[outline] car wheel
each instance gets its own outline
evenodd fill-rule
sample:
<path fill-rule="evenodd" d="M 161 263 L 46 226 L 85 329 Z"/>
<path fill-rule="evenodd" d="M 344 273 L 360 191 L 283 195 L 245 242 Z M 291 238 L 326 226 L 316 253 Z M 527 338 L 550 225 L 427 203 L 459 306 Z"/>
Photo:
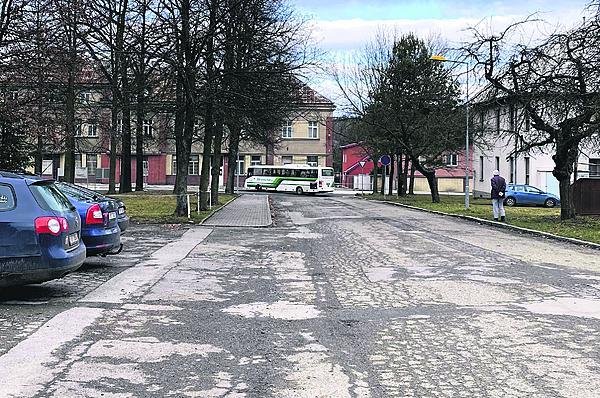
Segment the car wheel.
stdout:
<path fill-rule="evenodd" d="M 300 195 L 304 194 L 302 193 L 304 192 L 302 187 L 300 186 L 299 185 L 296 189 L 296 194 Z"/>
<path fill-rule="evenodd" d="M 516 205 L 516 201 L 515 198 L 511 197 L 507 197 L 505 201 L 505 205 L 512 207 Z"/>
<path fill-rule="evenodd" d="M 550 198 L 546 200 L 544 204 L 546 207 L 551 208 L 556 206 L 556 201 L 553 199 Z"/>

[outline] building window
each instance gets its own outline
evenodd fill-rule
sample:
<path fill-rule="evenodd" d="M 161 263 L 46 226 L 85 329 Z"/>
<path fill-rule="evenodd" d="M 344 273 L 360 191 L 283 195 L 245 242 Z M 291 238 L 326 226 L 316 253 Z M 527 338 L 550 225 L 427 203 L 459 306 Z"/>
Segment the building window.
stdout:
<path fill-rule="evenodd" d="M 514 159 L 513 157 L 509 157 L 509 181 L 510 183 L 514 183 Z"/>
<path fill-rule="evenodd" d="M 96 175 L 97 163 L 97 155 L 92 153 L 88 153 L 87 155 L 86 153 L 86 161 L 88 177 L 90 175 Z"/>
<path fill-rule="evenodd" d="M 82 155 L 80 154 L 75 154 L 75 167 L 77 168 L 81 168 L 82 166 Z"/>
<path fill-rule="evenodd" d="M 292 164 L 293 162 L 293 156 L 289 155 L 285 155 L 283 156 L 282 157 L 282 164 L 284 165 L 288 164 Z"/>
<path fill-rule="evenodd" d="M 318 127 L 318 122 L 314 121 L 309 121 L 308 124 L 308 137 L 312 139 L 317 139 L 319 138 Z"/>
<path fill-rule="evenodd" d="M 292 121 L 287 121 L 282 125 L 281 134 L 282 138 L 292 138 L 293 134 L 293 132 Z"/>
<path fill-rule="evenodd" d="M 454 166 L 452 167 L 458 166 L 458 155 L 456 154 L 447 154 L 446 157 L 446 165 L 449 166 Z"/>
<path fill-rule="evenodd" d="M 98 137 L 97 124 L 96 122 L 90 122 L 92 123 L 88 123 L 86 127 L 86 132 L 88 137 Z"/>
<path fill-rule="evenodd" d="M 529 157 L 525 157 L 524 159 L 525 163 L 525 184 L 529 185 L 530 183 L 530 159 Z"/>
<path fill-rule="evenodd" d="M 501 157 L 497 156 L 495 158 L 495 170 L 500 170 L 500 158 Z"/>
<path fill-rule="evenodd" d="M 597 159 L 590 158 L 589 161 L 589 177 L 600 177 L 600 159 L 596 158 Z"/>
<path fill-rule="evenodd" d="M 318 156 L 316 155 L 310 155 L 308 156 L 307 157 L 307 161 L 306 163 L 310 166 L 317 167 L 318 165 Z"/>
<path fill-rule="evenodd" d="M 80 124 L 76 126 L 75 131 L 75 137 L 80 137 L 82 136 L 83 126 Z"/>
<path fill-rule="evenodd" d="M 143 175 L 144 177 L 148 177 L 149 169 L 149 162 L 147 157 L 144 157 L 143 162 L 142 160 L 143 168 Z"/>
<path fill-rule="evenodd" d="M 251 157 L 251 161 L 250 165 L 253 166 L 260 165 L 261 163 L 261 155 L 252 155 Z"/>
<path fill-rule="evenodd" d="M 198 175 L 199 173 L 199 155 L 191 155 L 190 158 L 188 166 L 188 175 Z"/>
<path fill-rule="evenodd" d="M 116 133 L 120 135 L 123 131 L 123 121 L 120 117 L 118 120 L 117 118 L 116 129 Z"/>
<path fill-rule="evenodd" d="M 83 92 L 79 94 L 79 96 L 80 100 L 84 102 L 90 102 L 92 99 L 92 94 L 89 92 Z"/>
<path fill-rule="evenodd" d="M 482 156 L 479 157 L 480 162 L 479 164 L 480 168 L 479 169 L 480 179 L 479 179 L 481 182 L 484 181 L 484 157 Z"/>
<path fill-rule="evenodd" d="M 153 128 L 152 119 L 145 119 L 147 120 L 143 120 L 143 126 L 142 124 L 143 129 L 143 133 L 145 137 L 152 137 L 153 133 Z"/>
<path fill-rule="evenodd" d="M 244 175 L 245 173 L 245 156 L 243 155 L 238 155 L 236 171 L 236 175 Z"/>

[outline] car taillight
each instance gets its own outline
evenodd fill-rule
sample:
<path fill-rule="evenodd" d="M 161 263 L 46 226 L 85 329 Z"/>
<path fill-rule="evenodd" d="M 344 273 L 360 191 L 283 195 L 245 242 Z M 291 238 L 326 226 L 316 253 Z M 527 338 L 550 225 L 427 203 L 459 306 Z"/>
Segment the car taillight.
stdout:
<path fill-rule="evenodd" d="M 38 234 L 49 234 L 57 236 L 64 231 L 68 231 L 68 223 L 66 219 L 61 217 L 37 217 L 34 222 L 35 228 L 35 232 Z"/>
<path fill-rule="evenodd" d="M 99 205 L 100 204 L 94 204 L 87 210 L 86 217 L 86 224 L 102 224 L 104 223 L 104 219 L 102 211 Z"/>

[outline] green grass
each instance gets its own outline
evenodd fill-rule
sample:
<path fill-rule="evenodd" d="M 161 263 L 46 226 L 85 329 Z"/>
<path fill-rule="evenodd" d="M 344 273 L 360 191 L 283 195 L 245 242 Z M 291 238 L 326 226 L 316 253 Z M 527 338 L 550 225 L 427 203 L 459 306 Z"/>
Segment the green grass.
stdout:
<path fill-rule="evenodd" d="M 560 208 L 524 207 L 505 207 L 508 224 L 554 234 L 560 236 L 574 238 L 600 244 L 600 217 L 594 216 L 580 216 L 574 220 L 566 221 L 560 221 Z M 401 198 L 394 196 L 368 195 L 367 199 L 387 200 L 426 209 L 439 211 L 452 214 L 466 215 L 489 220 L 493 219 L 491 201 L 487 199 L 475 199 L 471 198 L 469 211 L 464 208 L 464 196 L 454 195 L 440 195 L 441 203 L 432 203 L 429 195 L 414 195 Z"/>
<path fill-rule="evenodd" d="M 186 217 L 178 217 L 174 216 L 174 212 L 176 205 L 176 198 L 169 192 L 160 192 L 134 192 L 129 194 L 119 195 L 110 195 L 121 199 L 125 204 L 127 209 L 127 213 L 133 222 L 148 223 L 166 223 L 170 224 L 183 223 L 191 223 Z M 234 198 L 237 195 L 219 194 L 219 204 L 213 205 L 211 210 L 207 211 L 196 212 L 197 206 L 197 199 L 195 194 L 190 196 L 191 218 L 191 222 L 196 224 L 200 223 L 215 211 Z"/>

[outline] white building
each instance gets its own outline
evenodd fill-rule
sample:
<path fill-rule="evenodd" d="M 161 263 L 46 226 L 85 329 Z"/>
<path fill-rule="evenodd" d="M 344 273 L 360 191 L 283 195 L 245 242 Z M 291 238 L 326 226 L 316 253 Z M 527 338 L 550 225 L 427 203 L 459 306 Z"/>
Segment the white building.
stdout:
<path fill-rule="evenodd" d="M 530 130 L 530 124 L 522 112 L 509 105 L 497 105 L 479 111 L 479 115 L 474 118 L 479 125 L 475 130 L 482 132 L 483 136 L 473 148 L 473 192 L 475 197 L 490 197 L 490 182 L 493 170 L 498 169 L 508 183 L 529 184 L 548 192 L 559 195 L 559 181 L 551 174 L 554 167 L 554 162 L 552 158 L 553 148 L 549 146 L 541 148 L 535 148 L 525 153 L 511 154 L 524 145 L 522 138 Z M 577 174 L 578 178 L 596 177 L 600 179 L 600 149 L 594 148 L 591 142 L 581 145 Z"/>

